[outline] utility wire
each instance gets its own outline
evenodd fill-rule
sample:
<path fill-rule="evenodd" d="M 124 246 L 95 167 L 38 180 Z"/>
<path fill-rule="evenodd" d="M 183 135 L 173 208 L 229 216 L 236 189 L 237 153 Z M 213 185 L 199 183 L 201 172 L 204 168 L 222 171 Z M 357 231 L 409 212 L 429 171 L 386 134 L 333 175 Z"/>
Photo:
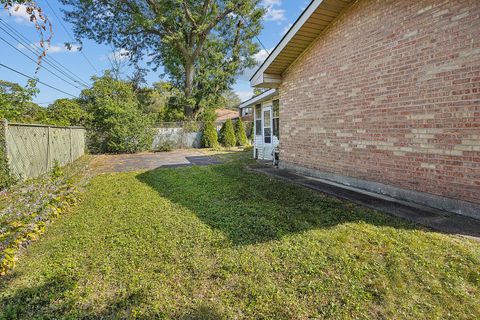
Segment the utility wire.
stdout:
<path fill-rule="evenodd" d="M 61 25 L 64 30 L 67 34 L 73 43 L 75 41 L 73 37 L 63 23 L 63 20 L 59 18 L 55 11 L 48 1 L 49 0 L 45 0 L 45 1 L 48 6 L 52 11 L 52 12 Z M 98 74 L 99 72 L 83 52 L 81 49 L 80 52 L 84 58 L 93 70 Z"/>
<path fill-rule="evenodd" d="M 40 68 L 44 69 L 50 73 L 63 81 L 68 84 L 76 88 L 81 90 L 81 88 L 74 84 L 70 82 L 64 78 L 58 75 L 52 71 L 48 68 L 47 69 L 44 65 L 38 64 L 38 62 L 34 59 L 33 59 L 29 56 L 17 48 L 2 37 L 0 35 L 0 40 L 1 40 L 14 49 L 24 56 L 28 59 L 35 63 Z"/>
<path fill-rule="evenodd" d="M 19 42 L 26 49 L 32 53 L 36 56 L 38 56 L 42 54 L 42 52 L 31 48 L 31 44 L 18 38 L 10 33 L 0 25 L 0 29 L 4 31 L 6 33 L 13 39 Z M 86 88 L 88 88 L 88 84 L 84 83 L 83 80 L 80 82 L 68 74 L 58 68 L 57 66 L 50 62 L 46 55 L 43 60 L 44 62 L 52 67 L 63 75 L 65 76 L 74 82 Z M 61 64 L 57 62 L 57 63 L 65 69 L 67 68 L 61 65 Z M 26 55 L 23 52 L 19 51 L 22 55 Z M 41 65 L 38 67 L 41 67 L 46 68 L 46 67 Z M 4 23 L 0 18 L 0 23 Z M 18 48 L 14 47 L 18 52 Z M 31 58 L 27 56 L 30 60 L 32 60 Z M 38 64 L 37 60 L 34 62 Z M 5 39 L 4 42 L 8 42 Z M 35 44 L 34 46 L 38 48 Z"/>
<path fill-rule="evenodd" d="M 69 93 L 50 85 L 39 80 L 29 76 L 17 70 L 0 63 L 0 66 L 12 71 L 25 77 L 31 80 L 33 80 L 41 84 L 57 91 L 65 94 L 70 96 L 74 98 L 78 98 L 74 95 Z"/>
<path fill-rule="evenodd" d="M 269 56 L 270 54 L 270 53 L 268 49 L 265 46 L 262 41 L 261 41 L 257 35 L 255 35 L 255 37 L 262 47 L 266 52 Z M 246 25 L 252 33 L 255 33 L 248 22 L 246 20 L 241 14 L 240 16 Z"/>
<path fill-rule="evenodd" d="M 68 78 L 74 82 L 86 88 L 88 87 L 88 85 L 80 82 L 63 71 L 53 64 L 45 57 L 43 60 L 44 62 L 52 67 L 60 73 Z M 43 53 L 40 52 L 40 53 L 31 48 L 29 43 L 24 42 L 8 32 L 8 31 L 4 29 L 0 25 L 0 29 L 7 33 L 11 38 L 19 42 L 26 49 L 32 53 L 36 56 L 37 56 Z M 6 42 L 16 50 L 20 52 L 23 55 L 31 60 L 33 60 L 18 49 L 18 48 L 13 46 L 4 39 L 2 41 Z M 39 67 L 47 69 L 44 65 L 39 65 Z M 33 61 L 37 64 L 39 63 L 38 62 L 34 60 Z"/>
<path fill-rule="evenodd" d="M 18 39 L 0 26 L 0 30 L 1 29 L 6 32 L 9 36 L 23 44 L 28 50 L 31 45 L 35 51 L 29 50 L 31 52 L 38 56 L 42 54 L 44 49 L 33 43 L 28 39 L 8 24 L 2 19 L 0 17 L 0 23 L 7 28 L 17 36 L 22 39 Z M 52 60 L 55 64 L 59 66 L 73 76 L 78 79 L 78 81 L 74 79 L 67 75 L 66 76 L 78 83 L 84 86 L 88 87 L 88 83 L 82 79 L 77 75 L 51 56 L 45 56 L 42 60 L 48 61 Z M 57 68 L 49 63 L 53 67 L 60 72 L 63 72 Z"/>

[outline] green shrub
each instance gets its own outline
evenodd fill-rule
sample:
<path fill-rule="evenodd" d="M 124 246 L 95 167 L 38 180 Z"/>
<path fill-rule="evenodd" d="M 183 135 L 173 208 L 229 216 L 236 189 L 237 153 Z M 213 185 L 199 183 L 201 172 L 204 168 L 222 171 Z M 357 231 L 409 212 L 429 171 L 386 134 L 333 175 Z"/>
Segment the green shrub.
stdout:
<path fill-rule="evenodd" d="M 235 131 L 236 141 L 238 146 L 244 146 L 248 144 L 248 141 L 247 136 L 245 131 L 245 127 L 240 117 L 236 122 L 235 125 Z"/>
<path fill-rule="evenodd" d="M 220 142 L 223 146 L 228 148 L 230 147 L 234 147 L 236 144 L 236 140 L 235 133 L 232 121 L 229 118 L 223 125 L 220 132 L 220 139 L 219 137 Z"/>
<path fill-rule="evenodd" d="M 205 123 L 205 124 L 202 135 L 202 146 L 206 148 L 217 148 L 219 144 L 218 141 L 218 137 L 216 128 L 214 123 L 210 121 L 209 121 Z"/>
<path fill-rule="evenodd" d="M 89 114 L 89 118 L 86 122 L 88 137 L 90 151 L 96 153 L 132 153 L 149 149 L 153 140 L 152 119 L 141 112 L 141 107 L 131 84 L 127 82 L 113 79 L 111 75 L 107 72 L 103 77 L 94 78 L 94 82 L 93 87 L 82 91 L 80 101 L 83 106 Z"/>
<path fill-rule="evenodd" d="M 171 141 L 164 141 L 164 142 L 157 146 L 157 148 L 153 151 L 156 152 L 168 152 L 173 151 L 174 147 L 174 143 Z"/>

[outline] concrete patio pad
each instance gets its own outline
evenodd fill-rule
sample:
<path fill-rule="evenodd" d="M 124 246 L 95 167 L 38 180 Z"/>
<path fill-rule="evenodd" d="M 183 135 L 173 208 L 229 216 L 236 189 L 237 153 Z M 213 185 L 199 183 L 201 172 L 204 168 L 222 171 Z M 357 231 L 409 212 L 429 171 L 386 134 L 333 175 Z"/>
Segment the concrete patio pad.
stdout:
<path fill-rule="evenodd" d="M 136 171 L 151 170 L 159 168 L 167 168 L 182 167 L 196 165 L 205 165 L 220 164 L 221 162 L 216 158 L 210 154 L 207 154 L 199 150 L 191 149 L 186 150 L 177 150 L 170 152 L 159 152 L 155 153 L 149 152 L 134 154 L 104 155 L 98 156 L 91 165 L 91 169 L 98 173 L 117 172 L 123 172 Z"/>

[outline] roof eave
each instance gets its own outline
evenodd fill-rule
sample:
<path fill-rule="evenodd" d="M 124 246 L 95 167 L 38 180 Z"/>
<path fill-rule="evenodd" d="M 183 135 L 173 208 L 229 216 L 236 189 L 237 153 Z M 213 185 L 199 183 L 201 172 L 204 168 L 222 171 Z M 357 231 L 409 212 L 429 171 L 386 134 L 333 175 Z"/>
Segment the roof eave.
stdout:
<path fill-rule="evenodd" d="M 242 109 L 268 100 L 278 95 L 278 90 L 274 89 L 269 89 L 271 90 L 266 90 L 266 91 L 243 102 L 237 107 L 240 109 Z"/>
<path fill-rule="evenodd" d="M 281 83 L 282 78 L 280 74 L 275 75 L 273 74 L 264 74 L 267 69 L 275 60 L 285 47 L 305 23 L 311 16 L 324 0 L 313 0 L 285 35 L 275 48 L 250 79 L 251 86 L 254 87 L 279 88 L 278 87 Z M 270 82 L 268 80 L 274 77 L 277 77 L 276 81 Z"/>

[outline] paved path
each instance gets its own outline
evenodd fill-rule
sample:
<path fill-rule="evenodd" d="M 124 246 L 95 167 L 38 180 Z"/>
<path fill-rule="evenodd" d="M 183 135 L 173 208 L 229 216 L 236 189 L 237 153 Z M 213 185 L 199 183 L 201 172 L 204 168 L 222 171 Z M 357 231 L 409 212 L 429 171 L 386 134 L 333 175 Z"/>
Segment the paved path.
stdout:
<path fill-rule="evenodd" d="M 309 188 L 335 197 L 353 202 L 369 208 L 375 209 L 441 232 L 466 236 L 473 239 L 480 241 L 480 220 L 467 217 L 404 201 L 399 200 L 389 197 L 345 186 L 320 179 L 313 178 L 293 173 L 289 171 L 275 168 L 270 165 L 259 163 L 250 167 L 254 171 L 259 172 Z"/>
<path fill-rule="evenodd" d="M 199 150 L 191 149 L 186 150 L 177 150 L 170 152 L 163 152 L 153 153 L 149 152 L 134 154 L 106 155 L 99 156 L 92 162 L 91 167 L 92 170 L 98 173 L 113 172 L 122 172 L 135 171 L 150 170 L 158 168 L 168 168 L 189 166 L 196 165 L 203 165 L 220 164 L 221 162 L 216 158 Z"/>

